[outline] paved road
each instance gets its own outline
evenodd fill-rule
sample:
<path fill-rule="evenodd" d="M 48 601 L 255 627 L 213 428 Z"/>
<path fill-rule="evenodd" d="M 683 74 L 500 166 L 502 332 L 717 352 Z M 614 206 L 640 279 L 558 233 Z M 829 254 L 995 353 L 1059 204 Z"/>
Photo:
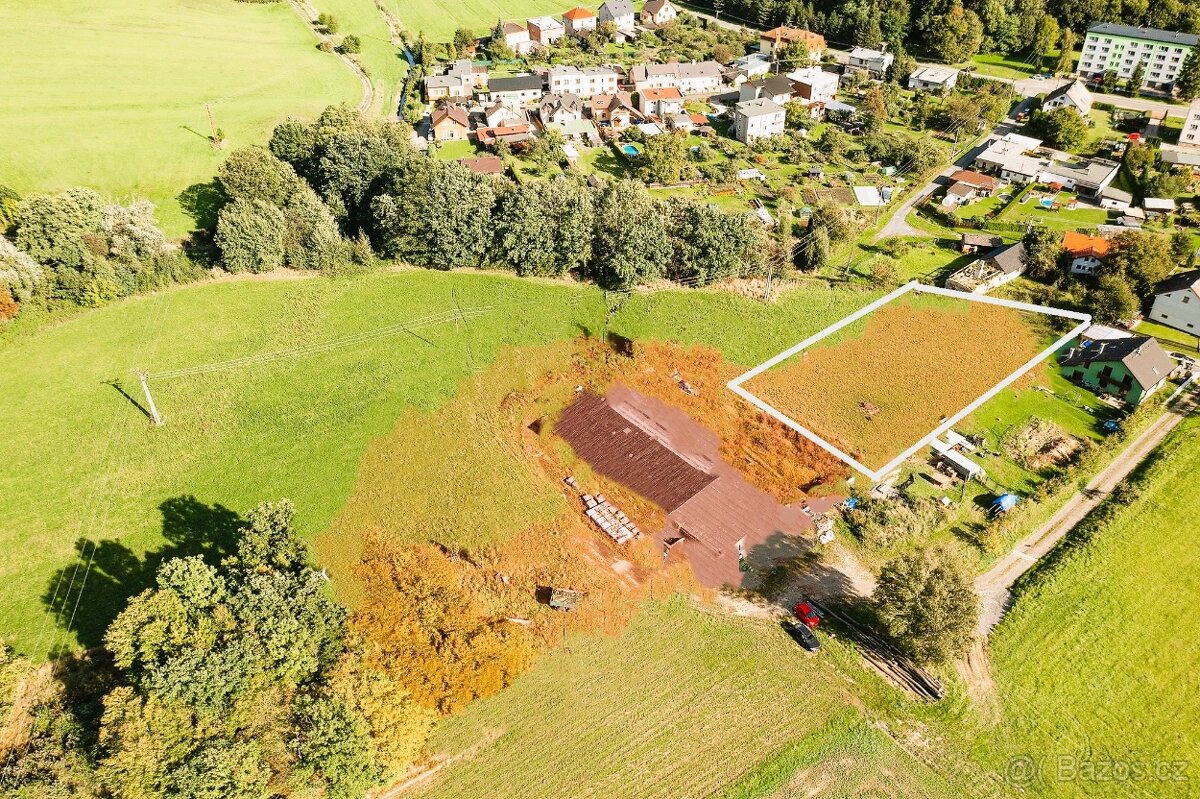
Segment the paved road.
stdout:
<path fill-rule="evenodd" d="M 1133 471 L 1197 405 L 1198 398 L 1194 385 L 1129 445 L 1081 491 L 1077 493 L 1042 527 L 1019 542 L 1017 546 L 976 580 L 975 587 L 981 601 L 981 614 L 977 633 L 985 638 L 1005 614 L 1011 599 L 1011 587 L 1017 579 L 1054 548 L 1086 515 L 1103 501 L 1116 485 Z"/>

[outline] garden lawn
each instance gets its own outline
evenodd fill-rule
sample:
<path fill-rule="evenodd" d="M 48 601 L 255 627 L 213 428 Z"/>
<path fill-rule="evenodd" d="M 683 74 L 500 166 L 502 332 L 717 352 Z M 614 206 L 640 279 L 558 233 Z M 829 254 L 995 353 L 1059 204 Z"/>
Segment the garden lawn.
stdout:
<path fill-rule="evenodd" d="M 1148 320 L 1144 320 L 1134 328 L 1139 334 L 1155 337 L 1166 349 L 1195 355 L 1198 351 L 1198 339 L 1196 335 L 1191 334 L 1168 327 Z"/>
<path fill-rule="evenodd" d="M 1066 552 L 1054 569 L 1044 569 L 1020 594 L 1013 609 L 991 637 L 990 649 L 1001 706 L 1001 721 L 974 744 L 975 755 L 999 771 L 1010 757 L 1032 756 L 1042 773 L 1034 792 L 1042 797 L 1194 797 L 1195 768 L 1200 748 L 1200 673 L 1195 668 L 1195 642 L 1200 635 L 1200 617 L 1193 611 L 1200 601 L 1200 549 L 1195 521 L 1200 513 L 1200 494 L 1195 489 L 1195 475 L 1200 467 L 1200 423 L 1193 419 L 1182 424 L 1153 459 L 1140 498 L 1115 508 L 1115 518 L 1089 542 Z M 1183 763 L 1190 781 L 1144 780 L 1137 783 L 1082 776 L 1091 763 L 1101 770 L 1114 762 L 1156 765 Z M 1073 779 L 1055 780 L 1058 758 L 1074 758 L 1078 769 Z"/>
<path fill-rule="evenodd" d="M 48 0 L 37 3 L 6 3 L 0 18 L 0 49 L 5 65 L 0 102 L 0 181 L 23 193 L 86 185 L 123 202 L 140 197 L 154 201 L 162 227 L 171 237 L 180 237 L 196 225 L 178 196 L 191 185 L 208 182 L 227 153 L 212 149 L 205 104 L 210 102 L 216 123 L 232 148 L 265 143 L 273 126 L 287 116 L 312 117 L 330 103 L 359 101 L 360 81 L 335 56 L 317 51 L 317 39 L 287 3 L 260 5 L 231 0 L 138 2 L 131 0 Z"/>
<path fill-rule="evenodd" d="M 1040 61 L 1036 58 L 1018 54 L 1010 55 L 999 53 L 988 53 L 974 55 L 971 60 L 979 74 L 1008 79 L 1024 79 L 1040 71 L 1045 64 L 1052 63 L 1051 59 L 1047 58 Z"/>
<path fill-rule="evenodd" d="M 447 720 L 434 736 L 431 749 L 440 754 L 465 756 L 442 770 L 418 795 L 427 799 L 547 797 L 604 797 L 608 799 L 677 799 L 681 797 L 852 797 L 872 795 L 882 781 L 905 789 L 903 796 L 946 797 L 953 795 L 938 778 L 860 719 L 827 652 L 816 658 L 807 656 L 772 621 L 732 619 L 700 612 L 679 596 L 649 605 L 620 637 L 577 636 L 499 695 L 473 703 L 462 715 Z M 811 780 L 805 770 L 813 767 L 823 776 Z"/>

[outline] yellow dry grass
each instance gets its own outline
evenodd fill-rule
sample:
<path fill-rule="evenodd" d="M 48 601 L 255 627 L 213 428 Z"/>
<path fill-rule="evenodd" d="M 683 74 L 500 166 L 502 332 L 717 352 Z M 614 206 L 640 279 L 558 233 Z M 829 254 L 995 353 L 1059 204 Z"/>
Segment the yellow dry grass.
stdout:
<path fill-rule="evenodd" d="M 1039 350 L 1040 336 L 1032 320 L 1018 310 L 962 300 L 926 297 L 905 297 L 872 313 L 856 325 L 809 348 L 745 383 L 746 389 L 872 468 L 879 468 L 935 428 L 941 420 L 961 410 L 1031 359 Z"/>

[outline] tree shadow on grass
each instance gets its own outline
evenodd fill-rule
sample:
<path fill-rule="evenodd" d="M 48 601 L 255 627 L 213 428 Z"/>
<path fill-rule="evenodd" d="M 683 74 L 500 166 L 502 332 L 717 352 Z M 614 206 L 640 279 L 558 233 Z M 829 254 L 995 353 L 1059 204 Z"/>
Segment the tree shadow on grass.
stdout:
<path fill-rule="evenodd" d="M 180 206 L 193 220 L 197 229 L 213 229 L 216 225 L 219 212 L 229 199 L 215 179 L 204 183 L 196 183 L 185 188 L 177 197 Z"/>
<path fill-rule="evenodd" d="M 118 541 L 81 538 L 76 543 L 76 559 L 50 577 L 42 599 L 60 631 L 68 640 L 53 656 L 73 648 L 70 633 L 87 649 L 101 644 L 106 629 L 130 598 L 153 585 L 158 566 L 168 558 L 198 555 L 213 565 L 233 553 L 242 519 L 239 514 L 219 504 L 208 505 L 188 495 L 171 498 L 161 503 L 163 546 L 140 555 Z"/>

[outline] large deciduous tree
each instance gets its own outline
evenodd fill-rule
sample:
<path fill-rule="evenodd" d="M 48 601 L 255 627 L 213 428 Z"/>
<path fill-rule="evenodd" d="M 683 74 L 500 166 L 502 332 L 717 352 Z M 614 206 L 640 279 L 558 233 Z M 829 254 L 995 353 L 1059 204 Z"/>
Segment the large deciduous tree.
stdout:
<path fill-rule="evenodd" d="M 596 218 L 590 270 L 595 280 L 605 288 L 622 288 L 664 276 L 670 255 L 665 216 L 659 203 L 654 200 L 643 185 L 634 181 L 624 180 L 611 183 L 602 189 L 596 204 Z"/>
<path fill-rule="evenodd" d="M 901 555 L 884 565 L 873 596 L 880 616 L 890 636 L 903 651 L 919 663 L 943 662 L 965 652 L 970 643 L 979 616 L 979 606 L 970 575 L 954 555 L 944 548 L 925 548 Z"/>
<path fill-rule="evenodd" d="M 521 275 L 560 276 L 568 271 L 583 267 L 591 257 L 591 239 L 594 220 L 592 191 L 575 179 L 559 178 L 551 181 L 522 184 L 500 193 L 494 218 L 496 259 L 502 264 Z"/>
<path fill-rule="evenodd" d="M 749 215 L 726 214 L 716 207 L 675 197 L 669 204 L 671 241 L 673 255 L 670 277 L 677 280 L 688 280 L 703 285 L 728 277 L 748 274 L 761 267 L 766 253 L 766 236 L 761 224 Z"/>
<path fill-rule="evenodd" d="M 223 208 L 219 217 L 215 241 L 221 252 L 222 261 L 226 270 L 233 273 L 246 272 L 258 273 L 271 271 L 283 266 L 287 225 L 284 215 L 277 207 L 261 200 L 235 200 Z"/>

